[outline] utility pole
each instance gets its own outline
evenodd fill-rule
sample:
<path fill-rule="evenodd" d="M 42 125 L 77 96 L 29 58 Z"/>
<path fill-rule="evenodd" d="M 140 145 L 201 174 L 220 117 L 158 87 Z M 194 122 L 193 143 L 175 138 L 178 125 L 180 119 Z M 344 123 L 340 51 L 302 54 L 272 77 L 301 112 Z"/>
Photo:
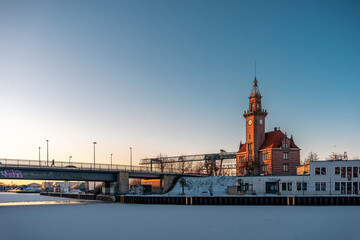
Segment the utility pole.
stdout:
<path fill-rule="evenodd" d="M 49 141 L 50 140 L 46 140 L 47 144 L 47 168 L 49 164 L 49 143 L 48 145 Z"/>
<path fill-rule="evenodd" d="M 39 147 L 39 167 L 41 167 L 41 147 Z"/>
<path fill-rule="evenodd" d="M 130 170 L 132 170 L 132 147 L 130 147 Z"/>
<path fill-rule="evenodd" d="M 97 143 L 98 142 L 93 142 L 94 147 L 93 151 L 94 149 L 94 170 L 95 168 L 95 147 Z M 94 182 L 94 196 L 95 194 L 95 180 Z"/>

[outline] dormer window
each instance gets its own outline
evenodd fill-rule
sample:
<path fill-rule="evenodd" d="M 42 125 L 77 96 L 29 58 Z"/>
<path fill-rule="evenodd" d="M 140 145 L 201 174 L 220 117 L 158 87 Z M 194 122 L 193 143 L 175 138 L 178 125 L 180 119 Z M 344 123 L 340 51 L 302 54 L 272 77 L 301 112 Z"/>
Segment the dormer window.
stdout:
<path fill-rule="evenodd" d="M 288 144 L 289 143 L 285 142 L 284 141 L 283 148 L 288 148 Z"/>

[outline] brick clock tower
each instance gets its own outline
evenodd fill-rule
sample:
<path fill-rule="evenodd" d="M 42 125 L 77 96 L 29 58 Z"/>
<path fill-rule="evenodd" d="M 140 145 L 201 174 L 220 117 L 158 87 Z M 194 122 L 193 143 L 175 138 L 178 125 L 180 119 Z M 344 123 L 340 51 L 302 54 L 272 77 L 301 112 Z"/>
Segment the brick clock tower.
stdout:
<path fill-rule="evenodd" d="M 249 108 L 245 111 L 243 115 L 246 120 L 246 143 L 244 144 L 240 143 L 240 147 L 237 155 L 237 159 L 236 163 L 237 167 L 236 171 L 238 176 L 251 175 L 291 174 L 296 174 L 296 167 L 300 162 L 300 149 L 295 144 L 292 137 L 288 138 L 286 133 L 284 134 L 276 128 L 271 132 L 265 132 L 265 119 L 268 114 L 266 110 L 262 109 L 261 96 L 258 86 L 258 82 L 255 76 L 252 89 L 249 98 Z"/>
<path fill-rule="evenodd" d="M 265 118 L 267 115 L 267 111 L 262 109 L 261 99 L 262 97 L 259 90 L 258 86 L 258 82 L 255 76 L 253 83 L 253 87 L 249 97 L 249 110 L 245 111 L 243 115 L 246 120 L 246 145 L 248 165 L 251 174 L 258 175 L 259 173 L 259 168 L 260 164 L 259 157 L 259 150 L 261 146 L 265 139 Z"/>

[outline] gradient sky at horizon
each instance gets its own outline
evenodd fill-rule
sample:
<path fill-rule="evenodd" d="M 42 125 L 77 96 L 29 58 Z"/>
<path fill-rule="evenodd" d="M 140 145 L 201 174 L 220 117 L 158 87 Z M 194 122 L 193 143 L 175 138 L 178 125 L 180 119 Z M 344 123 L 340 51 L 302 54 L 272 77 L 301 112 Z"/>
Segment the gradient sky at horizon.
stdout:
<path fill-rule="evenodd" d="M 263 106 L 269 113 L 266 119 L 266 130 L 271 131 L 275 126 L 294 136 L 295 142 L 301 149 L 301 159 L 305 158 L 309 151 L 316 151 L 323 160 L 335 149 L 339 153 L 347 152 L 350 158 L 360 156 L 359 144 L 360 102 L 360 18 L 358 1 L 50 1 L 1 1 L 0 6 L 0 82 L 1 96 L 0 107 L 2 115 L 0 122 L 0 158 L 38 159 L 38 147 L 42 148 L 42 159 L 45 160 L 46 139 L 50 139 L 50 159 L 67 161 L 70 154 L 76 162 L 93 162 L 92 141 L 97 141 L 97 162 L 110 163 L 110 154 L 114 153 L 114 163 L 129 164 L 129 146 L 133 147 L 134 163 L 142 158 L 155 156 L 160 153 L 170 155 L 210 153 L 223 149 L 237 152 L 240 140 L 245 140 L 245 121 L 242 115 L 248 106 L 248 99 L 254 76 L 254 62 L 257 61 L 257 77 L 263 98 Z"/>

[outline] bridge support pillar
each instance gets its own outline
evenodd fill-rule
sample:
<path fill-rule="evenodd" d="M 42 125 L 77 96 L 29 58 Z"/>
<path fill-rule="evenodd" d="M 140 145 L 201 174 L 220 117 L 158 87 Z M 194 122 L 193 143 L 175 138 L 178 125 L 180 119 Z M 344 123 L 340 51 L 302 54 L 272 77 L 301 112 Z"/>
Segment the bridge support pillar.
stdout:
<path fill-rule="evenodd" d="M 163 178 L 165 177 L 161 176 L 160 179 L 160 193 L 163 193 L 163 182 L 164 182 Z"/>
<path fill-rule="evenodd" d="M 105 195 L 109 195 L 110 193 L 110 182 L 104 182 L 102 186 L 102 194 Z"/>
<path fill-rule="evenodd" d="M 171 190 L 176 183 L 179 177 L 178 176 L 170 175 L 164 175 L 163 178 L 163 184 L 162 193 L 166 193 Z"/>
<path fill-rule="evenodd" d="M 118 172 L 117 179 L 117 191 L 119 195 L 128 194 L 129 192 L 129 173 L 127 172 Z"/>

